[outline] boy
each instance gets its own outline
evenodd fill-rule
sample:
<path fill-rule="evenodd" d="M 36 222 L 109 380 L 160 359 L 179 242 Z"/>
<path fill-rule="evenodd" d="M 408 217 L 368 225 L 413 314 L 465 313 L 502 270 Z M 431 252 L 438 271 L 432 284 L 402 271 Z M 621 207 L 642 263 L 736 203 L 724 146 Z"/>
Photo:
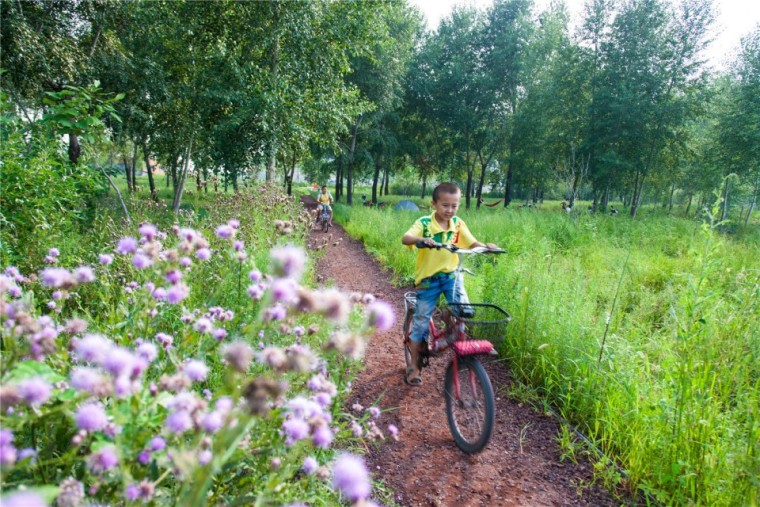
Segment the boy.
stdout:
<path fill-rule="evenodd" d="M 321 186 L 321 193 L 318 197 L 317 200 L 319 204 L 318 208 L 317 221 L 319 221 L 319 217 L 324 206 L 328 210 L 329 216 L 328 225 L 332 227 L 332 210 L 330 205 L 333 203 L 333 198 L 329 193 L 326 185 Z"/>
<path fill-rule="evenodd" d="M 421 373 L 417 365 L 422 343 L 426 338 L 428 331 L 428 322 L 435 308 L 440 295 L 443 293 L 449 303 L 460 299 L 455 293 L 455 280 L 452 272 L 457 268 L 458 260 L 456 255 L 444 249 L 418 249 L 415 273 L 415 282 L 417 290 L 417 301 L 412 325 L 410 350 L 412 367 L 406 372 L 405 382 L 412 386 L 422 385 Z M 441 183 L 434 190 L 431 204 L 434 210 L 433 214 L 417 220 L 402 238 L 402 244 L 412 247 L 419 241 L 432 246 L 436 243 L 453 244 L 461 248 L 485 247 L 496 249 L 496 245 L 490 243 L 486 244 L 477 241 L 464 222 L 456 215 L 461 199 L 460 189 L 453 183 Z M 457 292 L 464 291 L 463 287 L 456 287 Z"/>

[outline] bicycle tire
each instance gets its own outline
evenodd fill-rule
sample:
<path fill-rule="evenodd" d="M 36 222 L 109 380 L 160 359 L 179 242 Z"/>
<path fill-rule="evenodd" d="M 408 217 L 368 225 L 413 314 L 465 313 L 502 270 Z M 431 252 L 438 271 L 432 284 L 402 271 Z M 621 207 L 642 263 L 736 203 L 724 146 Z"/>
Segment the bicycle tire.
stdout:
<path fill-rule="evenodd" d="M 323 218 L 322 219 L 322 228 L 324 233 L 327 233 L 329 229 L 329 223 L 327 219 Z"/>
<path fill-rule="evenodd" d="M 444 388 L 448 424 L 456 445 L 467 454 L 473 454 L 482 450 L 490 440 L 495 420 L 495 405 L 493 389 L 487 373 L 478 359 L 473 357 L 458 357 L 458 372 L 454 371 L 453 362 L 447 367 Z M 460 393 L 460 400 L 456 399 L 454 380 L 454 374 L 459 375 Z"/>
<path fill-rule="evenodd" d="M 406 371 L 412 368 L 411 359 L 411 352 L 409 346 L 410 337 L 412 320 L 414 314 L 414 310 L 410 308 L 406 313 L 403 326 L 403 338 L 404 353 L 406 365 Z"/>

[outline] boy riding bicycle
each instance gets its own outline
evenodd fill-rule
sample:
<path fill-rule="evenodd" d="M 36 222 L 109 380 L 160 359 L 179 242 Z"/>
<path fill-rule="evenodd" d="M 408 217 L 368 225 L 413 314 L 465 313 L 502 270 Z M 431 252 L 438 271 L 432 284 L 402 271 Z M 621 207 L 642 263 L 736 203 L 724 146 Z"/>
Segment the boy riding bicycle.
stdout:
<path fill-rule="evenodd" d="M 411 366 L 405 375 L 405 383 L 416 387 L 422 384 L 421 373 L 418 367 L 418 360 L 422 345 L 428 335 L 428 323 L 434 311 L 441 293 L 450 304 L 459 301 L 464 290 L 464 286 L 456 286 L 454 274 L 458 261 L 456 255 L 444 249 L 418 249 L 415 273 L 415 283 L 417 292 L 415 309 L 410 340 Z M 461 199 L 460 189 L 453 183 L 440 183 L 433 192 L 432 205 L 434 211 L 430 216 L 420 217 L 402 237 L 402 244 L 412 247 L 419 241 L 432 246 L 436 243 L 452 245 L 462 248 L 484 247 L 497 249 L 497 245 L 490 243 L 485 244 L 476 240 L 464 222 L 456 215 Z"/>
<path fill-rule="evenodd" d="M 317 208 L 318 211 L 317 216 L 317 221 L 319 221 L 319 218 L 324 207 L 329 213 L 329 217 L 328 222 L 329 226 L 332 226 L 332 219 L 333 215 L 331 205 L 333 203 L 333 199 L 328 190 L 326 185 L 321 186 L 321 192 L 316 200 L 319 204 Z"/>

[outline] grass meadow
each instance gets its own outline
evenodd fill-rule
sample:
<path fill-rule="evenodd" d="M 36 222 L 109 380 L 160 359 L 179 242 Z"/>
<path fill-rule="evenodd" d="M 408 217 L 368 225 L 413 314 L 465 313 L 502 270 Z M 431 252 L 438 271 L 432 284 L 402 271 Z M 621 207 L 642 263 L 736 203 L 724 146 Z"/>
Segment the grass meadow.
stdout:
<path fill-rule="evenodd" d="M 760 234 L 756 228 L 727 234 L 709 223 L 644 212 L 635 221 L 624 215 L 561 214 L 558 206 L 546 205 L 544 209 L 488 208 L 459 212 L 479 240 L 498 243 L 509 255 L 478 260 L 477 276 L 466 279 L 471 300 L 497 303 L 514 317 L 500 351 L 517 381 L 507 388 L 559 413 L 603 451 L 597 461 L 597 478 L 612 487 L 630 488 L 646 498 L 668 505 L 757 505 L 760 500 L 760 254 Z M 352 236 L 363 241 L 369 251 L 394 272 L 397 284 L 412 285 L 415 255 L 400 244 L 400 237 L 422 212 L 336 206 L 336 218 Z M 568 433 L 559 437 L 567 460 L 580 450 Z"/>

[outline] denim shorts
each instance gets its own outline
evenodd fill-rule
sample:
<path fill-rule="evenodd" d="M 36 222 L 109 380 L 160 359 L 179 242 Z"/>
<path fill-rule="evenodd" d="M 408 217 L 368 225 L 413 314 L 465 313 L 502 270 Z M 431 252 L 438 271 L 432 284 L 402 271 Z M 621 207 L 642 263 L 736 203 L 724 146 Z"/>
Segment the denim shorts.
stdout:
<path fill-rule="evenodd" d="M 423 279 L 417 287 L 416 302 L 415 310 L 410 337 L 411 341 L 416 342 L 421 342 L 425 340 L 429 330 L 428 323 L 435 309 L 441 294 L 443 294 L 447 301 L 451 303 L 459 300 L 459 296 L 455 298 L 455 292 L 459 292 L 456 286 L 456 279 L 453 273 L 440 273 Z"/>

